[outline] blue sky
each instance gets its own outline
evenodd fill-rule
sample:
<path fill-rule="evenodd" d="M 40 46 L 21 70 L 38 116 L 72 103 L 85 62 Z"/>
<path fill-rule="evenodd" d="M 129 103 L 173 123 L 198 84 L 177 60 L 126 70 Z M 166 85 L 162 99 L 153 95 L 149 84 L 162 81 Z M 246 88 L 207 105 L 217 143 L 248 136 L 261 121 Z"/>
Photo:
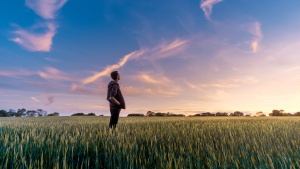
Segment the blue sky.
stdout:
<path fill-rule="evenodd" d="M 300 2 L 276 0 L 272 1 L 216 0 L 140 1 L 118 0 L 100 1 L 92 0 L 88 2 L 67 0 L 25 0 L 16 2 L 10 1 L 1 5 L 0 10 L 0 109 L 16 109 L 20 108 L 33 109 L 41 108 L 51 113 L 56 111 L 63 115 L 70 115 L 79 112 L 109 115 L 108 104 L 105 99 L 106 89 L 110 80 L 109 73 L 117 69 L 121 75 L 120 85 L 126 99 L 127 109 L 121 113 L 124 117 L 129 113 L 144 113 L 148 111 L 182 113 L 187 115 L 204 112 L 226 112 L 241 111 L 254 114 L 260 110 L 267 114 L 274 109 L 284 109 L 287 113 L 300 111 L 299 101 L 300 97 L 300 60 L 299 56 L 300 38 L 300 13 L 298 9 Z"/>

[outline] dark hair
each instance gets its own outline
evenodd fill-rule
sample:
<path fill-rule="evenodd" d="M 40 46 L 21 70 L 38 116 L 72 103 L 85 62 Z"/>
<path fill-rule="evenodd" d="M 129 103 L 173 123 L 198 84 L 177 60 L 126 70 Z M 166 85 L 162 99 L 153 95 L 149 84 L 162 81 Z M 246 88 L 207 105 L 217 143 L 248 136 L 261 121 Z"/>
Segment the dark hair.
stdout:
<path fill-rule="evenodd" d="M 111 78 L 114 80 L 116 80 L 119 73 L 117 72 L 119 71 L 115 71 L 111 72 Z"/>

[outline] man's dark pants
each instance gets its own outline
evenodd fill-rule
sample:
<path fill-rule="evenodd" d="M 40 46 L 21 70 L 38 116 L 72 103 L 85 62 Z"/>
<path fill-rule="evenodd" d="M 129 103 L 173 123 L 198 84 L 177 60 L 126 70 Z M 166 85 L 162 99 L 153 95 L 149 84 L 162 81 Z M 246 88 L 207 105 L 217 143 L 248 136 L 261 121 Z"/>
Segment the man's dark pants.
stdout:
<path fill-rule="evenodd" d="M 111 128 L 116 128 L 117 123 L 118 123 L 119 116 L 121 109 L 110 109 L 111 116 L 109 126 Z"/>

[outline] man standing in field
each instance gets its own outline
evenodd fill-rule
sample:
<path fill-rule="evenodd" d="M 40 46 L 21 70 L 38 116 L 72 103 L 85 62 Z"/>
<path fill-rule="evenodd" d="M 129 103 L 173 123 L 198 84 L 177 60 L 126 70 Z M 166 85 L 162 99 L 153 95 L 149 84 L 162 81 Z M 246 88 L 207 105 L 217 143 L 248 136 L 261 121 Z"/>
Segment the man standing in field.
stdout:
<path fill-rule="evenodd" d="M 110 106 L 110 110 L 111 116 L 109 126 L 109 128 L 114 129 L 115 129 L 119 118 L 119 116 L 121 109 L 125 109 L 125 102 L 119 86 L 118 82 L 120 79 L 120 74 L 117 72 L 119 71 L 115 71 L 111 72 L 111 77 L 113 80 L 108 84 L 107 97 L 108 102 L 109 100 Z"/>

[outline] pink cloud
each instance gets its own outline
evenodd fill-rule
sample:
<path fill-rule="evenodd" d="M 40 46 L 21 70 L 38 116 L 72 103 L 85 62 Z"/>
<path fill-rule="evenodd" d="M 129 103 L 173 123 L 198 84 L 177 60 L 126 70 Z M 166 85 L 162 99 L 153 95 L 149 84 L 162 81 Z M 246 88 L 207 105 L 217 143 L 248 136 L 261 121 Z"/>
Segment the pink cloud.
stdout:
<path fill-rule="evenodd" d="M 136 76 L 138 80 L 139 79 L 141 81 L 145 83 L 154 84 L 165 84 L 170 82 L 170 80 L 165 76 L 157 74 L 153 75 L 152 75 L 148 73 L 142 73 Z"/>
<path fill-rule="evenodd" d="M 41 28 L 41 27 L 45 29 L 45 32 L 43 33 L 34 33 L 34 31 L 28 31 L 21 28 L 13 32 L 16 36 L 15 38 L 11 39 L 14 42 L 18 44 L 26 49 L 30 51 L 38 51 L 49 52 L 51 49 L 52 43 L 52 39 L 56 33 L 56 26 L 52 23 L 46 23 L 48 24 L 43 24 L 38 26 L 37 28 Z"/>
<path fill-rule="evenodd" d="M 261 26 L 260 23 L 256 21 L 257 22 L 252 23 L 249 27 L 248 29 L 249 29 L 250 34 L 252 34 L 254 36 L 252 41 L 250 45 L 251 45 L 252 51 L 254 53 L 255 53 L 259 50 L 260 44 L 261 39 L 262 41 L 263 35 L 261 30 Z"/>
<path fill-rule="evenodd" d="M 181 92 L 181 87 L 180 89 L 179 85 L 174 84 L 168 77 L 162 74 L 156 73 L 148 73 L 144 72 L 132 77 L 133 79 L 131 80 L 135 81 L 139 81 L 138 82 L 134 84 L 139 84 L 138 87 L 136 85 L 135 89 L 140 92 L 141 92 L 142 95 L 145 94 L 149 96 L 158 96 L 171 97 L 177 95 Z"/>
<path fill-rule="evenodd" d="M 165 42 L 154 48 L 150 50 L 150 56 L 148 56 L 148 59 L 161 59 L 166 58 L 172 56 L 173 56 L 178 53 L 182 51 L 186 45 L 188 41 L 188 40 L 177 39 L 169 43 L 165 43 Z"/>
<path fill-rule="evenodd" d="M 214 5 L 218 3 L 224 1 L 222 0 L 202 0 L 202 3 L 201 1 L 200 6 L 204 13 L 207 20 L 211 21 L 210 14 L 211 16 L 213 5 Z"/>
<path fill-rule="evenodd" d="M 167 57 L 169 57 L 177 53 L 183 49 L 184 44 L 186 44 L 187 40 L 185 40 L 177 39 L 169 43 L 163 43 L 151 49 L 143 48 L 139 50 L 130 53 L 126 55 L 122 58 L 120 60 L 118 63 L 112 65 L 108 65 L 104 70 L 82 80 L 82 84 L 85 85 L 93 82 L 102 77 L 107 76 L 113 71 L 118 69 L 122 67 L 130 60 L 134 60 L 142 58 L 145 59 L 161 59 Z M 70 89 L 76 89 L 77 85 L 73 85 Z"/>
<path fill-rule="evenodd" d="M 37 98 L 33 97 L 30 97 L 30 99 L 36 102 L 40 102 Z"/>
<path fill-rule="evenodd" d="M 46 105 L 50 105 L 50 104 L 54 103 L 55 97 L 51 95 L 47 95 L 46 98 L 48 102 Z"/>
<path fill-rule="evenodd" d="M 55 19 L 56 16 L 55 16 L 58 10 L 63 7 L 63 5 L 68 1 L 66 0 L 26 0 L 26 5 L 31 9 L 35 11 L 35 13 L 42 17 L 42 18 L 47 19 Z"/>
<path fill-rule="evenodd" d="M 179 86 L 172 85 L 166 86 L 168 85 L 160 86 L 159 85 L 153 86 L 142 86 L 138 85 L 140 86 L 121 86 L 122 90 L 122 91 L 126 96 L 130 96 L 149 97 L 157 97 L 155 96 L 164 97 L 173 97 L 179 95 L 182 90 L 181 89 Z"/>
<path fill-rule="evenodd" d="M 57 69 L 50 67 L 46 67 L 46 72 L 38 71 L 37 74 L 44 79 L 51 80 L 58 80 L 67 81 L 71 81 L 75 80 Z"/>
<path fill-rule="evenodd" d="M 87 84 L 91 83 L 104 76 L 105 76 L 109 75 L 112 71 L 120 68 L 124 66 L 127 62 L 128 61 L 132 59 L 135 59 L 141 56 L 145 53 L 145 51 L 144 49 L 140 49 L 142 50 L 132 52 L 132 53 L 126 55 L 122 58 L 121 58 L 119 62 L 115 64 L 107 66 L 104 70 L 93 75 L 84 79 L 82 82 L 82 84 Z M 73 88 L 75 88 L 74 86 Z"/>
<path fill-rule="evenodd" d="M 6 71 L 0 70 L 0 76 L 12 77 L 16 78 L 22 76 L 28 76 L 33 75 L 36 73 L 24 70 L 16 71 Z"/>

